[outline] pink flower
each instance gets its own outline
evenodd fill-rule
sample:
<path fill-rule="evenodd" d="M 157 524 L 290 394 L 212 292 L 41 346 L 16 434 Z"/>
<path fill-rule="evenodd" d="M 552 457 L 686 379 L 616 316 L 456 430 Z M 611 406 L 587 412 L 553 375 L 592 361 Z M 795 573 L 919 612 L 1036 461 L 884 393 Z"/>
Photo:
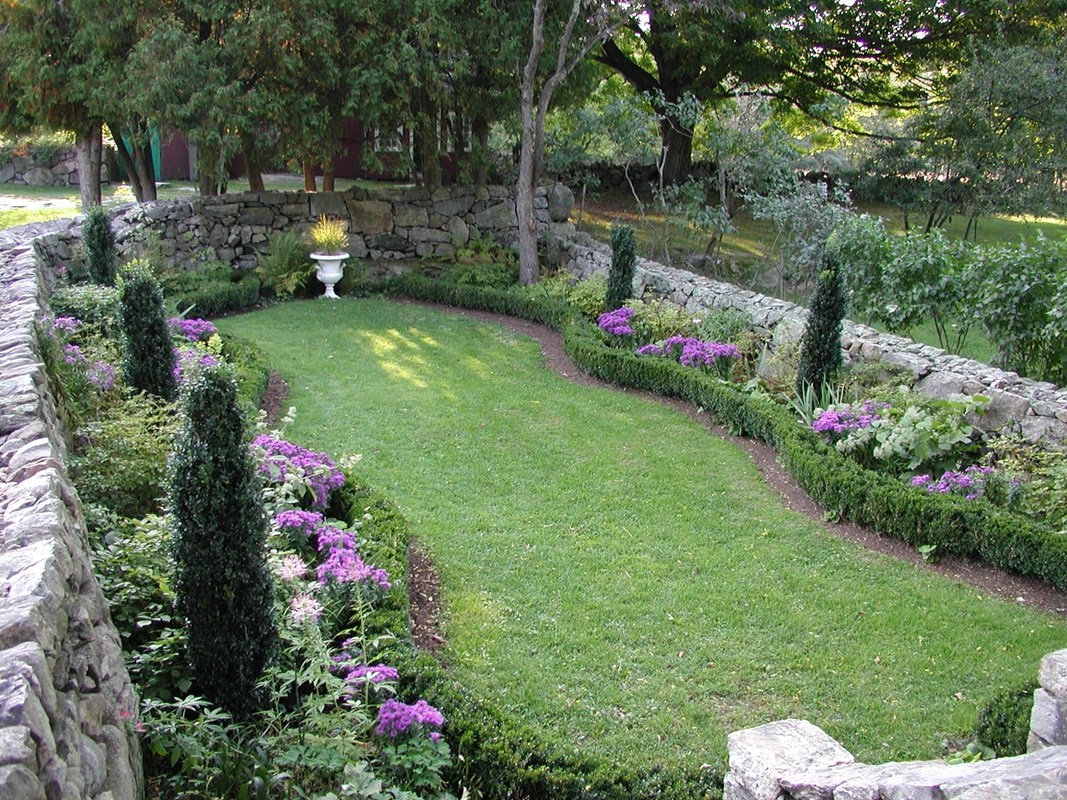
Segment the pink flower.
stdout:
<path fill-rule="evenodd" d="M 317 623 L 320 618 L 323 611 L 323 607 L 321 603 L 308 593 L 302 593 L 294 597 L 290 604 L 290 618 L 294 625 L 302 625 L 306 623 Z"/>

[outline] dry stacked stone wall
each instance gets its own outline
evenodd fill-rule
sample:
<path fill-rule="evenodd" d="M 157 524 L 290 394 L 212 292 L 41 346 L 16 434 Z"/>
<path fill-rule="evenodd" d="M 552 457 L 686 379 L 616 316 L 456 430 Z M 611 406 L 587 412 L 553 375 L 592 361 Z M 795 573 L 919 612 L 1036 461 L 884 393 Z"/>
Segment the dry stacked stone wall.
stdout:
<path fill-rule="evenodd" d="M 846 320 L 841 341 L 849 359 L 882 363 L 910 371 L 916 382 L 916 389 L 929 396 L 943 398 L 956 394 L 983 394 L 992 400 L 988 412 L 977 420 L 979 425 L 989 431 L 1014 423 L 1029 440 L 1067 441 L 1067 391 L 1050 383 L 1034 381 L 988 365 Z M 634 296 L 667 299 L 697 317 L 711 309 L 733 308 L 746 314 L 756 330 L 777 344 L 801 338 L 808 312 L 805 307 L 639 258 L 634 281 Z M 564 262 L 571 273 L 580 279 L 609 270 L 611 259 L 610 248 L 580 234 L 570 241 Z"/>
<path fill-rule="evenodd" d="M 16 155 L 0 165 L 0 183 L 41 187 L 62 187 L 79 185 L 77 149 L 71 146 L 57 148 L 48 160 L 39 160 L 30 155 Z M 110 179 L 106 163 L 101 166 L 101 180 L 106 182 Z"/>
<path fill-rule="evenodd" d="M 80 503 L 66 472 L 66 449 L 35 333 L 35 322 L 47 308 L 45 284 L 28 239 L 0 236 L 0 798 L 30 800 L 90 798 L 94 800 L 133 800 L 143 795 L 139 745 L 132 728 L 138 704 L 124 664 L 118 636 L 92 569 Z"/>
<path fill-rule="evenodd" d="M 148 227 L 159 233 L 165 254 L 175 261 L 192 264 L 207 259 L 220 260 L 240 268 L 254 268 L 267 249 L 270 235 L 288 229 L 304 232 L 321 214 L 348 221 L 351 257 L 378 261 L 420 257 L 449 257 L 476 238 L 487 238 L 508 246 L 517 243 L 517 222 L 513 188 L 494 186 L 441 188 L 433 191 L 409 187 L 354 189 L 342 193 L 263 192 L 190 199 L 121 208 L 114 213 L 113 226 L 121 248 L 140 227 Z M 574 197 L 565 186 L 539 187 L 534 200 L 540 236 L 566 237 L 573 233 L 573 226 L 566 222 Z M 39 240 L 38 248 L 45 261 L 77 267 L 81 258 L 76 246 L 81 231 L 73 228 Z"/>

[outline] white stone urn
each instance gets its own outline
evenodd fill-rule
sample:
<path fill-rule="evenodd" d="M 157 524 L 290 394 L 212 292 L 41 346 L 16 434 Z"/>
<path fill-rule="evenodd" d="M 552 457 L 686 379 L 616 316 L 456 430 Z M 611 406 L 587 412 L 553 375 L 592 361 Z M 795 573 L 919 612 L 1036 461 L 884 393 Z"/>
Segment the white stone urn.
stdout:
<path fill-rule="evenodd" d="M 334 286 L 342 279 L 344 262 L 350 255 L 346 252 L 338 253 L 311 253 L 310 256 L 318 265 L 316 276 L 319 281 L 325 285 L 325 291 L 322 298 L 338 299 L 338 295 L 335 293 Z"/>

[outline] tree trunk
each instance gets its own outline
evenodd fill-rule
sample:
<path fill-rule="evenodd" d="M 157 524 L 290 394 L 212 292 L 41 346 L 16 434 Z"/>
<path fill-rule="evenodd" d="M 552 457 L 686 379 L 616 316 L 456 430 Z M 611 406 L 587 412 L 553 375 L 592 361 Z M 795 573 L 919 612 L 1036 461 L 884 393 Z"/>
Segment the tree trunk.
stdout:
<path fill-rule="evenodd" d="M 304 158 L 301 163 L 304 179 L 305 192 L 317 192 L 317 187 L 316 178 L 313 164 L 310 159 Z"/>
<path fill-rule="evenodd" d="M 662 180 L 664 185 L 669 186 L 682 182 L 687 178 L 691 170 L 693 130 L 677 122 L 666 118 L 660 123 L 661 133 L 661 145 L 666 154 L 663 159 Z"/>
<path fill-rule="evenodd" d="M 473 183 L 478 186 L 484 186 L 487 182 L 487 168 L 488 150 L 489 126 L 487 120 L 480 115 L 472 122 L 472 133 L 476 143 L 477 152 L 472 148 L 472 157 L 474 165 L 472 173 Z"/>
<path fill-rule="evenodd" d="M 261 192 L 265 191 L 265 187 L 262 174 L 262 168 L 259 156 L 254 143 L 250 137 L 242 136 L 242 149 L 245 166 L 246 176 L 248 180 L 250 192 Z"/>
<path fill-rule="evenodd" d="M 148 141 L 140 144 L 135 144 L 133 148 L 134 167 L 138 175 L 144 199 L 140 202 L 153 202 L 158 199 L 155 173 L 151 150 L 151 145 Z"/>
<path fill-rule="evenodd" d="M 331 192 L 335 191 L 335 176 L 334 165 L 331 163 L 323 166 L 323 173 L 322 190 L 325 192 Z"/>
<path fill-rule="evenodd" d="M 516 185 L 516 209 L 519 249 L 519 282 L 523 285 L 532 285 L 538 281 L 539 272 L 534 204 L 536 161 L 535 144 L 537 139 L 535 117 L 538 106 L 535 100 L 535 86 L 539 61 L 545 45 L 544 34 L 545 0 L 535 0 L 530 48 L 520 84 L 521 112 L 521 131 L 519 161 L 519 173 Z"/>
<path fill-rule="evenodd" d="M 205 197 L 218 195 L 218 175 L 219 153 L 216 147 L 210 146 L 205 143 L 200 143 L 197 150 L 198 168 L 198 183 L 200 194 Z"/>
<path fill-rule="evenodd" d="M 116 148 L 118 159 L 122 167 L 129 179 L 132 190 L 138 203 L 145 203 L 143 187 L 136 169 L 130 152 L 122 136 L 122 129 L 116 124 L 108 123 L 108 127 Z"/>
<path fill-rule="evenodd" d="M 100 120 L 85 121 L 76 134 L 76 147 L 78 156 L 79 190 L 83 210 L 88 211 L 91 207 L 101 205 L 101 191 L 100 176 L 102 157 L 102 124 Z"/>

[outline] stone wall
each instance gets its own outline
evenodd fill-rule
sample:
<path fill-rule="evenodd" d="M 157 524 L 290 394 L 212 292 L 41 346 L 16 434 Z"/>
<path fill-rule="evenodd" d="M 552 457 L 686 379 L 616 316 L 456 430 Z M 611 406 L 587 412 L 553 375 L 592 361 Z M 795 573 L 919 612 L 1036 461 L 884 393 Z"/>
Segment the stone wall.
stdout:
<path fill-rule="evenodd" d="M 113 226 L 121 248 L 138 226 L 145 225 L 159 232 L 166 255 L 180 263 L 214 258 L 242 268 L 255 268 L 272 232 L 290 229 L 303 233 L 321 214 L 348 220 L 351 257 L 378 260 L 428 256 L 449 257 L 473 238 L 490 238 L 507 246 L 517 242 L 517 223 L 513 188 L 493 186 L 487 187 L 449 187 L 431 191 L 410 187 L 355 189 L 339 193 L 273 192 L 236 194 L 122 208 L 115 211 Z M 535 195 L 535 208 L 541 237 L 554 229 L 558 236 L 569 236 L 574 230 L 566 220 L 574 198 L 565 187 L 541 187 Z M 38 250 L 46 262 L 78 266 L 77 242 L 81 229 L 75 228 L 38 240 Z"/>
<path fill-rule="evenodd" d="M 0 183 L 46 187 L 79 186 L 77 150 L 72 146 L 58 148 L 52 157 L 46 161 L 39 161 L 31 155 L 19 155 L 0 165 Z M 106 158 L 101 167 L 101 180 L 106 183 L 109 179 Z"/>
<path fill-rule="evenodd" d="M 47 306 L 44 286 L 29 241 L 13 242 L 11 235 L 0 237 L 0 797 L 21 800 L 91 798 L 95 800 L 132 800 L 142 795 L 139 743 L 133 730 L 137 701 L 122 659 L 119 639 L 89 560 L 87 537 L 79 501 L 65 470 L 66 450 L 35 335 L 34 322 Z"/>
<path fill-rule="evenodd" d="M 952 393 L 983 394 L 991 399 L 990 409 L 977 422 L 989 431 L 1017 422 L 1023 435 L 1032 440 L 1067 441 L 1067 391 L 1049 383 L 1039 382 L 897 336 L 846 320 L 842 340 L 849 359 L 878 361 L 911 371 L 918 391 L 934 397 L 946 397 Z M 801 337 L 808 312 L 801 306 L 639 258 L 634 285 L 635 296 L 668 299 L 697 317 L 709 309 L 733 308 L 746 314 L 756 329 L 776 343 Z M 581 234 L 572 238 L 564 262 L 574 276 L 584 278 L 610 268 L 610 248 Z"/>
<path fill-rule="evenodd" d="M 729 769 L 724 780 L 724 800 L 923 800 L 1061 800 L 1067 796 L 1067 747 L 1051 747 L 1021 756 L 962 764 L 947 764 L 943 761 L 904 762 L 870 765 L 856 762 L 851 753 L 817 726 L 802 720 L 783 720 L 728 735 Z"/>

